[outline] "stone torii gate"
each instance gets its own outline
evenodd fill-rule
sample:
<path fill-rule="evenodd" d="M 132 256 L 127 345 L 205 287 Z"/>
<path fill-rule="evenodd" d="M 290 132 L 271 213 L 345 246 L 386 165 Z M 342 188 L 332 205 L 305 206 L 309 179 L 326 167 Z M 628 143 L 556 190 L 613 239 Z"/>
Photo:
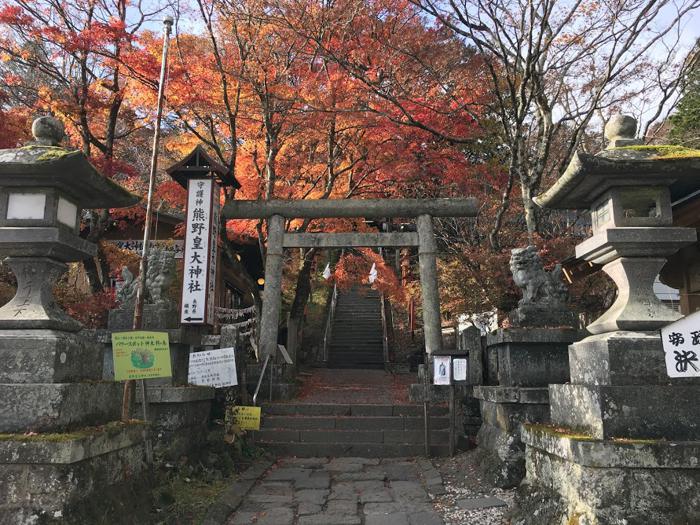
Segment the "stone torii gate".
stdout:
<path fill-rule="evenodd" d="M 281 305 L 281 286 L 284 248 L 398 247 L 417 246 L 419 254 L 419 268 L 422 296 L 423 318 L 426 352 L 430 354 L 440 352 L 442 344 L 436 257 L 437 250 L 431 217 L 474 217 L 477 212 L 477 201 L 472 198 L 445 198 L 441 199 L 381 199 L 359 200 L 233 200 L 224 207 L 223 214 L 228 219 L 268 219 L 268 238 L 265 271 L 264 297 L 260 325 L 260 357 L 274 355 L 277 350 L 277 339 Z M 418 232 L 369 233 L 285 233 L 285 219 L 354 218 L 378 219 L 387 217 L 416 218 Z"/>

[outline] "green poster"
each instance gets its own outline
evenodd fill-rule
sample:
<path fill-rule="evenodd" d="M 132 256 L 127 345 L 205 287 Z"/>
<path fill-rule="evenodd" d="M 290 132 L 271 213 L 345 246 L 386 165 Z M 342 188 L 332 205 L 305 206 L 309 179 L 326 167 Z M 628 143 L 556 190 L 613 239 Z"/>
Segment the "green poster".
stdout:
<path fill-rule="evenodd" d="M 168 333 L 144 331 L 132 331 L 130 332 L 121 332 L 112 334 L 114 373 L 115 381 L 168 377 L 172 377 Z"/>

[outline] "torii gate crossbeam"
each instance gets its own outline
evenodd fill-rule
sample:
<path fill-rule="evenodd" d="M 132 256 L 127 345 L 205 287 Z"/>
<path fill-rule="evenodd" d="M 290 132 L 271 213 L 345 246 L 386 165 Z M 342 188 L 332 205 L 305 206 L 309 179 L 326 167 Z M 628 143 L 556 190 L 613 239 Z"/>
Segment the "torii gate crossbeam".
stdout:
<path fill-rule="evenodd" d="M 359 246 L 418 246 L 426 353 L 440 352 L 442 345 L 436 255 L 437 249 L 433 230 L 432 217 L 471 217 L 476 215 L 478 207 L 475 198 L 453 199 L 286 200 L 255 201 L 235 200 L 227 203 L 223 210 L 226 219 L 268 219 L 268 234 L 263 305 L 260 326 L 260 356 L 273 356 L 277 350 L 277 338 L 281 307 L 281 292 L 283 257 L 283 248 L 302 247 L 337 248 Z M 352 217 L 375 218 L 416 218 L 417 232 L 379 233 L 375 234 L 361 233 L 285 233 L 285 219 L 304 218 L 348 218 Z"/>

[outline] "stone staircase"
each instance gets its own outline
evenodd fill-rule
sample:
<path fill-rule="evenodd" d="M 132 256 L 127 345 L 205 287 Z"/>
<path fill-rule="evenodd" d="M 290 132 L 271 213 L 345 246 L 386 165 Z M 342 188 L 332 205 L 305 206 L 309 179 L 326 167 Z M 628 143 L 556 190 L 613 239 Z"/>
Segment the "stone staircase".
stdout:
<path fill-rule="evenodd" d="M 261 428 L 256 437 L 257 444 L 279 455 L 305 457 L 405 457 L 425 455 L 423 415 L 423 405 L 397 405 L 293 403 L 275 403 L 261 406 L 263 416 Z M 449 420 L 447 408 L 443 406 L 431 406 L 431 456 L 444 456 L 449 455 Z"/>
<path fill-rule="evenodd" d="M 383 343 L 383 331 L 381 313 L 381 296 L 378 292 L 368 287 L 356 287 L 347 291 L 343 291 L 339 293 L 331 331 L 331 342 L 329 347 L 328 368 L 384 369 Z"/>

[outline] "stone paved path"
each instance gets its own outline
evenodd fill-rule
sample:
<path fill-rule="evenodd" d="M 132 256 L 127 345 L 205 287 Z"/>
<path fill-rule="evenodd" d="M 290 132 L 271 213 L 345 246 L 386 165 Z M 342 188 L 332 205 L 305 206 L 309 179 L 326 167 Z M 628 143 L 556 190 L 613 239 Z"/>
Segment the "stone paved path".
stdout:
<path fill-rule="evenodd" d="M 282 458 L 260 478 L 243 499 L 233 515 L 226 521 L 228 525 L 443 525 L 443 521 L 433 507 L 431 498 L 444 492 L 440 475 L 431 462 L 420 458 L 395 459 L 338 458 Z"/>

